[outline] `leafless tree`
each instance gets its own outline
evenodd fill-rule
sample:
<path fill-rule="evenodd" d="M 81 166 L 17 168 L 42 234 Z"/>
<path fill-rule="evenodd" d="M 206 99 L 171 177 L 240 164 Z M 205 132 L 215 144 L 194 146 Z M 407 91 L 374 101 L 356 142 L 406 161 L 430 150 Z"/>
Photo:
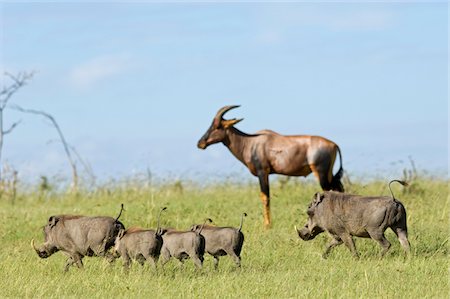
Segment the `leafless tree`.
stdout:
<path fill-rule="evenodd" d="M 2 165 L 1 161 L 2 157 L 2 152 L 4 140 L 4 137 L 13 131 L 20 122 L 20 121 L 15 122 L 7 129 L 4 128 L 4 111 L 8 104 L 12 96 L 22 87 L 27 84 L 29 80 L 34 76 L 34 72 L 27 73 L 27 72 L 20 73 L 15 76 L 9 73 L 5 72 L 4 75 L 12 82 L 8 85 L 1 84 L 3 85 L 0 91 L 0 182 L 3 180 L 2 175 Z"/>
<path fill-rule="evenodd" d="M 78 187 L 78 174 L 75 161 L 72 157 L 69 145 L 66 140 L 63 133 L 55 119 L 52 115 L 46 112 L 38 110 L 32 109 L 25 109 L 18 105 L 12 105 L 9 107 L 20 112 L 34 114 L 43 116 L 49 120 L 55 128 L 59 136 L 60 140 L 63 145 L 66 155 L 71 167 L 72 171 L 72 178 L 71 191 L 77 191 Z"/>
<path fill-rule="evenodd" d="M 68 143 L 67 144 L 70 150 L 74 155 L 78 162 L 82 165 L 84 170 L 88 177 L 91 186 L 95 186 L 96 182 L 96 177 L 92 168 L 88 161 L 84 160 L 73 145 L 72 145 Z M 61 140 L 50 140 L 49 143 L 57 142 L 61 142 L 62 144 Z"/>

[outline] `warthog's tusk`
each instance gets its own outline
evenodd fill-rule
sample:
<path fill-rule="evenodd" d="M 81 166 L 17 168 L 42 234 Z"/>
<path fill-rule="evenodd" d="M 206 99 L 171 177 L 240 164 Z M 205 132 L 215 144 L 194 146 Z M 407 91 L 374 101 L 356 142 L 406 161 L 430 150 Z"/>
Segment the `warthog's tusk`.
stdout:
<path fill-rule="evenodd" d="M 31 245 L 34 250 L 37 251 L 38 251 L 35 246 L 34 239 L 31 240 Z"/>

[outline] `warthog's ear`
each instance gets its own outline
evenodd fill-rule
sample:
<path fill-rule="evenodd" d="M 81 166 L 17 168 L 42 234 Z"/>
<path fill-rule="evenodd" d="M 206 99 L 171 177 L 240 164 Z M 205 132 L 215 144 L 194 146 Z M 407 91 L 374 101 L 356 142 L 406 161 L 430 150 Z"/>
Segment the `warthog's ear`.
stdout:
<path fill-rule="evenodd" d="M 193 231 L 195 231 L 199 229 L 200 227 L 200 225 L 192 225 L 190 230 Z"/>
<path fill-rule="evenodd" d="M 314 201 L 315 205 L 319 204 L 323 199 L 324 197 L 324 195 L 319 193 L 318 191 L 317 193 L 315 193 L 314 197 Z"/>
<path fill-rule="evenodd" d="M 314 211 L 316 207 L 320 204 L 324 197 L 324 195 L 318 192 L 314 194 L 313 199 L 310 205 L 308 206 L 307 213 L 309 216 L 313 216 L 314 215 Z"/>
<path fill-rule="evenodd" d="M 117 236 L 120 240 L 124 235 L 125 233 L 125 230 L 124 229 L 120 229 Z"/>
<path fill-rule="evenodd" d="M 48 226 L 49 224 L 50 228 L 53 228 L 59 220 L 59 217 L 53 216 L 51 216 L 48 221 Z"/>

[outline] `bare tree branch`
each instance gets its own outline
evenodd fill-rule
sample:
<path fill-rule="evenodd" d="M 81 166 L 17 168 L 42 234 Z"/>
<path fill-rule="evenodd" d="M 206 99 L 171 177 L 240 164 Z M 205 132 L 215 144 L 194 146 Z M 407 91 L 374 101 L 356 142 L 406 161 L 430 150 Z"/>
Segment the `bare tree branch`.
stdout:
<path fill-rule="evenodd" d="M 46 112 L 38 110 L 32 109 L 25 109 L 20 106 L 16 105 L 9 105 L 10 108 L 21 112 L 26 113 L 35 114 L 43 116 L 51 121 L 57 132 L 62 143 L 67 157 L 69 162 L 72 169 L 72 191 L 76 191 L 78 187 L 78 175 L 75 162 L 72 157 L 70 152 L 69 145 L 66 140 L 63 133 L 58 124 L 53 116 Z"/>
<path fill-rule="evenodd" d="M 22 72 L 15 76 L 7 72 L 3 75 L 7 77 L 14 82 L 7 86 L 5 85 L 1 88 L 0 95 L 0 184 L 2 181 L 2 165 L 1 160 L 4 141 L 4 136 L 12 132 L 16 126 L 20 123 L 20 121 L 13 124 L 6 132 L 3 128 L 3 113 L 5 108 L 8 104 L 8 102 L 13 95 L 32 78 L 35 72 Z"/>
<path fill-rule="evenodd" d="M 14 83 L 7 87 L 3 87 L 2 91 L 0 93 L 0 110 L 3 110 L 6 106 L 9 100 L 14 93 L 23 86 L 26 85 L 29 80 L 33 77 L 35 72 L 34 71 L 29 73 L 23 72 L 25 73 L 20 73 L 16 76 L 13 75 L 7 72 L 4 73 L 4 75 L 10 78 Z"/>
<path fill-rule="evenodd" d="M 14 130 L 17 125 L 21 123 L 21 120 L 20 120 L 17 122 L 13 123 L 9 129 L 8 130 L 4 130 L 3 133 L 3 135 L 6 135 L 10 133 Z"/>
<path fill-rule="evenodd" d="M 75 148 L 75 147 L 70 144 L 68 144 L 68 145 L 70 149 L 75 155 L 83 167 L 85 172 L 87 173 L 90 178 L 91 182 L 95 185 L 95 182 L 96 178 L 93 170 L 91 166 L 88 162 L 84 160 Z M 48 144 L 49 143 L 58 142 L 63 142 L 60 140 L 49 140 Z"/>

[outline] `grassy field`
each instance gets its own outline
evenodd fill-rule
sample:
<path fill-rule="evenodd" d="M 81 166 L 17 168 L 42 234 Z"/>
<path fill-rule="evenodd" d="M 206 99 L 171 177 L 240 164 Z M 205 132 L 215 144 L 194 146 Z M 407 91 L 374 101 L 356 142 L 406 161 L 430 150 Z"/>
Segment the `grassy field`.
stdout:
<path fill-rule="evenodd" d="M 262 228 L 262 209 L 259 199 L 257 182 L 241 183 L 217 183 L 202 188 L 191 183 L 162 184 L 151 188 L 127 184 L 111 188 L 101 188 L 93 192 L 83 192 L 79 195 L 50 193 L 44 196 L 35 192 L 21 193 L 14 203 L 5 198 L 0 201 L 1 246 L 0 251 L 0 297 L 60 298 L 64 297 L 93 298 L 292 298 L 448 298 L 449 294 L 449 213 L 448 180 L 421 178 L 406 190 L 399 186 L 393 186 L 396 195 L 404 204 L 408 213 L 409 238 L 412 248 L 410 257 L 406 260 L 393 231 L 387 230 L 387 236 L 393 246 L 383 260 L 379 258 L 380 246 L 373 240 L 355 239 L 361 258 L 355 261 L 345 246 L 336 247 L 327 260 L 320 258 L 329 237 L 324 234 L 309 242 L 301 241 L 294 232 L 294 224 L 301 227 L 306 221 L 306 207 L 319 186 L 314 182 L 294 180 L 284 185 L 274 182 L 272 188 L 272 203 L 273 229 L 266 231 Z M 101 258 L 84 258 L 85 270 L 72 269 L 63 274 L 64 254 L 57 253 L 47 259 L 40 259 L 30 247 L 32 237 L 40 244 L 43 239 L 41 229 L 50 215 L 62 213 L 117 216 L 121 202 L 126 210 L 120 219 L 127 226 L 156 227 L 156 212 L 163 206 L 169 207 L 162 218 L 162 225 L 183 229 L 208 217 L 212 218 L 216 224 L 238 226 L 241 212 L 248 212 L 243 229 L 245 239 L 242 256 L 242 268 L 237 270 L 229 257 L 221 257 L 218 271 L 213 270 L 212 257 L 206 256 L 203 270 L 197 271 L 189 259 L 182 268 L 175 259 L 156 271 L 147 265 L 143 267 L 135 263 L 128 274 L 123 272 L 121 259 L 110 265 Z M 367 183 L 355 183 L 347 187 L 349 192 L 367 195 L 388 195 L 387 182 L 374 180 Z"/>

